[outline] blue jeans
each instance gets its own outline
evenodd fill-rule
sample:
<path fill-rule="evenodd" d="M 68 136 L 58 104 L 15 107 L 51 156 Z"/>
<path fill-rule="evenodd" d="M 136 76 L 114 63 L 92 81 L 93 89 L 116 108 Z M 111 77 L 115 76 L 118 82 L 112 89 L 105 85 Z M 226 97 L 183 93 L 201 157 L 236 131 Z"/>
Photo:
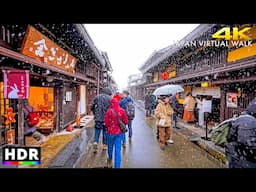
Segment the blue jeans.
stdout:
<path fill-rule="evenodd" d="M 128 134 L 131 139 L 132 136 L 132 120 L 129 120 L 128 123 Z M 123 134 L 122 138 L 123 136 L 122 141 L 124 143 L 126 143 L 126 135 L 124 132 Z"/>
<path fill-rule="evenodd" d="M 115 153 L 114 168 L 120 168 L 121 166 L 121 145 L 123 134 L 123 133 L 119 134 L 107 134 L 108 153 L 108 158 L 111 159 L 112 159 L 113 155 L 113 149 L 115 145 Z"/>
<path fill-rule="evenodd" d="M 103 123 L 104 122 L 96 121 L 95 124 L 95 129 L 94 142 L 100 143 L 99 142 L 99 138 L 102 130 L 103 134 L 103 144 L 107 144 L 106 133 L 106 128 Z"/>

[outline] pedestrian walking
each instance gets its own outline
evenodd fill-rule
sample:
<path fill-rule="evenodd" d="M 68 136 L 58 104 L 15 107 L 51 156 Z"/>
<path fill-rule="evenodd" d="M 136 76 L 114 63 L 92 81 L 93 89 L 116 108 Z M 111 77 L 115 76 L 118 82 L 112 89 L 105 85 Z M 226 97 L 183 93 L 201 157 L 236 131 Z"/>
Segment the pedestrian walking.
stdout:
<path fill-rule="evenodd" d="M 135 108 L 133 99 L 129 96 L 129 92 L 127 91 L 123 91 L 123 97 L 120 102 L 119 104 L 122 109 L 124 109 L 128 117 L 128 131 L 129 141 L 131 141 L 133 132 L 132 131 L 132 122 L 135 116 Z M 124 132 L 123 139 L 123 147 L 126 147 L 126 136 Z"/>
<path fill-rule="evenodd" d="M 110 105 L 107 111 L 104 119 L 104 123 L 106 127 L 107 133 L 108 155 L 108 164 L 112 164 L 113 150 L 115 147 L 115 155 L 114 168 L 120 168 L 121 166 L 121 146 L 123 137 L 123 133 L 121 130 L 118 120 L 118 117 L 124 124 L 128 125 L 128 118 L 125 111 L 119 105 L 118 101 L 115 99 L 111 99 L 110 104 Z"/>
<path fill-rule="evenodd" d="M 256 168 L 256 98 L 254 98 L 247 108 L 245 112 L 244 112 L 236 119 L 232 122 L 232 125 L 228 132 L 227 139 L 227 143 L 225 152 L 227 157 L 228 163 L 229 168 Z"/>
<path fill-rule="evenodd" d="M 145 99 L 145 107 L 146 113 L 146 117 L 150 117 L 151 103 L 151 98 L 150 93 L 149 91 L 146 95 L 144 101 Z"/>
<path fill-rule="evenodd" d="M 158 104 L 155 111 L 156 121 L 159 132 L 159 139 L 160 147 L 163 151 L 165 149 L 165 145 L 167 145 L 167 143 L 171 143 L 172 144 L 174 143 L 172 139 L 171 138 L 171 117 L 173 113 L 173 110 L 170 104 L 170 100 L 169 96 L 161 96 Z"/>
<path fill-rule="evenodd" d="M 104 125 L 104 120 L 105 114 L 110 104 L 111 96 L 112 95 L 111 90 L 110 88 L 103 88 L 102 93 L 96 96 L 94 99 L 92 104 L 92 108 L 91 108 L 94 115 L 95 126 L 95 130 L 94 141 L 93 145 L 95 152 L 96 152 L 98 148 L 99 138 L 102 131 L 103 137 L 103 141 L 102 139 L 103 146 L 103 150 L 106 150 L 107 148 L 106 133 L 106 129 Z"/>
<path fill-rule="evenodd" d="M 178 101 L 180 94 L 179 92 L 176 92 L 176 94 L 171 96 L 170 98 L 170 102 L 173 109 L 173 113 L 172 117 L 173 123 L 173 125 L 174 123 L 173 128 L 179 129 L 177 126 L 177 121 L 178 109 L 179 105 Z"/>
<path fill-rule="evenodd" d="M 197 115 L 198 121 L 199 128 L 200 127 L 202 128 L 204 124 L 204 119 L 203 104 L 203 100 L 204 100 L 202 96 L 198 96 L 196 99 L 196 105 L 197 111 L 196 109 L 197 113 L 196 111 Z"/>
<path fill-rule="evenodd" d="M 150 102 L 151 100 L 150 107 L 150 114 L 149 112 L 150 116 L 153 115 L 154 115 L 154 113 L 156 106 L 156 100 L 157 100 L 155 95 L 151 94 L 150 97 Z"/>
<path fill-rule="evenodd" d="M 184 113 L 183 118 L 184 122 L 188 123 L 189 122 L 194 122 L 195 119 L 194 114 L 195 104 L 196 104 L 195 100 L 192 96 L 191 92 L 189 92 L 186 97 L 184 101 L 184 105 L 183 103 L 184 109 Z"/>

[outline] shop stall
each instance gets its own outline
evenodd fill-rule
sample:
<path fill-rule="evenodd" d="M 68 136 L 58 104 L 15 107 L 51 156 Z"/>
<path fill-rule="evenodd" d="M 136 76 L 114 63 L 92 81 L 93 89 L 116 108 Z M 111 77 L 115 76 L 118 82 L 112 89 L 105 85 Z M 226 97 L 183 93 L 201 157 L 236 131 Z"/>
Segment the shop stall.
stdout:
<path fill-rule="evenodd" d="M 39 115 L 40 117 L 39 122 L 36 126 L 36 128 L 42 131 L 53 131 L 55 127 L 56 112 L 55 111 L 54 92 L 54 88 L 48 87 L 37 87 L 34 86 L 30 87 L 30 94 L 29 99 L 28 99 L 30 104 Z"/>

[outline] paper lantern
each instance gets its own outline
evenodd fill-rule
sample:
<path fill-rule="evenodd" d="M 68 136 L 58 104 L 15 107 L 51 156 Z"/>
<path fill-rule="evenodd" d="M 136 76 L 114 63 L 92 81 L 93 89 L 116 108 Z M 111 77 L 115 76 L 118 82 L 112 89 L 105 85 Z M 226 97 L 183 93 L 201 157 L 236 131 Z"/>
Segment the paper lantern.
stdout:
<path fill-rule="evenodd" d="M 203 88 L 207 88 L 209 85 L 209 83 L 207 82 L 201 82 L 201 87 Z"/>

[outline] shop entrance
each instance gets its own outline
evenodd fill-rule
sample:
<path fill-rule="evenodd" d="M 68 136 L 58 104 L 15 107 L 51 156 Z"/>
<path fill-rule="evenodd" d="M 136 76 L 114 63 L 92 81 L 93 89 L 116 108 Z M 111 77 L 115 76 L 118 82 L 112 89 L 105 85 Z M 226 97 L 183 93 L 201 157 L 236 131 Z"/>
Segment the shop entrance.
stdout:
<path fill-rule="evenodd" d="M 55 120 L 56 114 L 55 109 L 54 92 L 54 88 L 48 87 L 39 87 L 31 86 L 30 88 L 29 103 L 40 116 L 40 120 L 36 127 L 38 129 L 42 132 L 52 132 L 55 128 Z"/>

